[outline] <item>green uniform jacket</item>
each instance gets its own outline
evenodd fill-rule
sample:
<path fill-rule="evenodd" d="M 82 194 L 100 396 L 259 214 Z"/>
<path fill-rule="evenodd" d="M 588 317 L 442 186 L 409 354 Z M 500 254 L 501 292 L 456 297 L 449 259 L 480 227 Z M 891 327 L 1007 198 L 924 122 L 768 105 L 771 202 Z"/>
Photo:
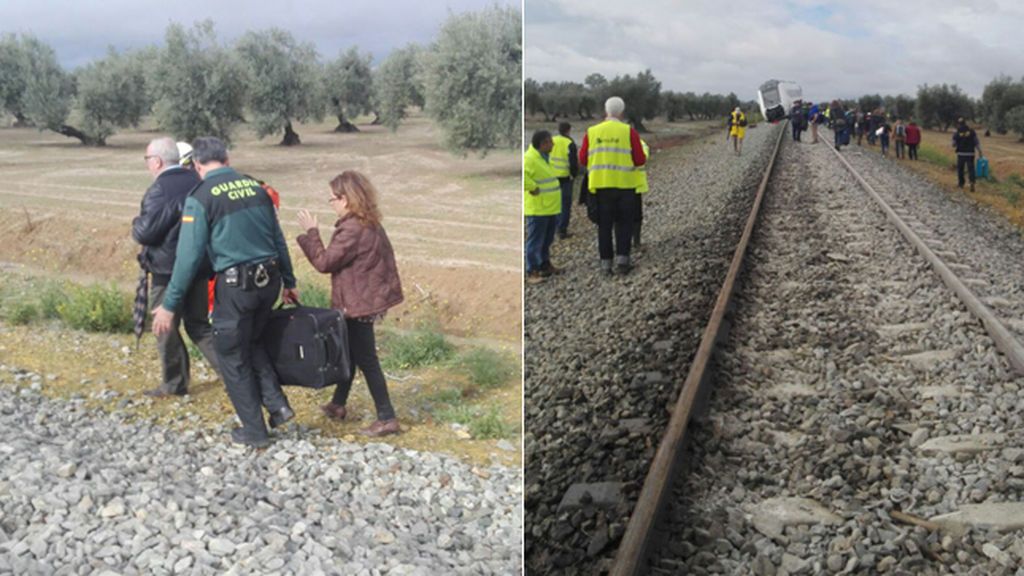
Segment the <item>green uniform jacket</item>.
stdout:
<path fill-rule="evenodd" d="M 288 251 L 271 198 L 257 181 L 240 174 L 230 167 L 223 167 L 207 173 L 205 179 L 191 192 L 184 205 L 173 273 L 162 306 L 171 311 L 177 311 L 195 276 L 205 253 L 209 255 L 214 271 L 218 273 L 237 265 L 277 257 L 285 288 L 294 288 L 296 284 Z"/>

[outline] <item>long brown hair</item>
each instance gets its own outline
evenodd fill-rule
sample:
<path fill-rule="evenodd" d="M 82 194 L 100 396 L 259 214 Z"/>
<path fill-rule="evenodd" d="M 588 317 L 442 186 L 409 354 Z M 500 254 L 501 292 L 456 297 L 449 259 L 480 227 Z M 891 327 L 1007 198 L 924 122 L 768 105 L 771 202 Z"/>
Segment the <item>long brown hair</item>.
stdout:
<path fill-rule="evenodd" d="M 338 198 L 346 197 L 349 212 L 364 224 L 369 225 L 378 225 L 382 218 L 377 202 L 378 193 L 370 181 L 360 172 L 348 170 L 341 173 L 330 182 L 330 187 L 334 196 Z"/>

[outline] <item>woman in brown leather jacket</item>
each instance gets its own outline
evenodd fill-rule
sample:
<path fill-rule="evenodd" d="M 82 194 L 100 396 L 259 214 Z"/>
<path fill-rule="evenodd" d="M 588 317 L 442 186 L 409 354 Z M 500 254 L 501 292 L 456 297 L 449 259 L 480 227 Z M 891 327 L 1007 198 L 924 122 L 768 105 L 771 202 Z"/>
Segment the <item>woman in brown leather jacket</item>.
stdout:
<path fill-rule="evenodd" d="M 328 201 L 339 217 L 329 244 L 325 247 L 319 234 L 317 219 L 307 211 L 298 212 L 298 223 L 306 232 L 298 237 L 300 247 L 316 270 L 331 274 L 332 294 L 332 307 L 343 312 L 347 325 L 352 372 L 348 380 L 337 385 L 332 401 L 320 407 L 328 417 L 341 420 L 347 416 L 346 403 L 357 366 L 363 372 L 376 408 L 377 420 L 361 432 L 372 437 L 398 433 L 400 427 L 389 398 L 385 378 L 376 353 L 373 323 L 382 319 L 386 311 L 404 300 L 393 250 L 381 223 L 381 215 L 377 205 L 377 191 L 364 175 L 355 171 L 345 171 L 330 182 L 331 196 Z"/>

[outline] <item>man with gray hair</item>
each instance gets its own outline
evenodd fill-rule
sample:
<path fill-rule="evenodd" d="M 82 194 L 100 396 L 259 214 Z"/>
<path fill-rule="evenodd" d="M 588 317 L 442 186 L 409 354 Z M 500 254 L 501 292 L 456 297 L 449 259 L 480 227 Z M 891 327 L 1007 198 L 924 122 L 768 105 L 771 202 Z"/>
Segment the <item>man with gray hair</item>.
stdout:
<path fill-rule="evenodd" d="M 136 336 L 141 338 L 147 307 L 151 303 L 153 309 L 162 305 L 174 265 L 182 212 L 186 197 L 200 181 L 199 176 L 179 165 L 179 151 L 173 139 L 165 137 L 152 140 L 147 147 L 144 158 L 147 168 L 154 180 L 144 194 L 139 215 L 132 222 L 132 233 L 134 240 L 143 246 L 138 256 L 141 272 L 135 312 Z M 145 391 L 147 396 L 158 397 L 179 396 L 188 393 L 190 379 L 189 355 L 178 329 L 183 320 L 188 337 L 196 344 L 215 371 L 219 368 L 212 340 L 212 330 L 207 317 L 208 300 L 205 280 L 209 275 L 209 266 L 205 265 L 206 274 L 198 274 L 196 280 L 188 287 L 181 309 L 172 319 L 172 329 L 157 336 L 157 346 L 162 366 L 162 382 L 157 388 Z"/>
<path fill-rule="evenodd" d="M 269 413 L 269 424 L 273 429 L 292 419 L 294 414 L 282 390 L 263 344 L 263 332 L 279 294 L 285 304 L 298 302 L 298 294 L 289 254 L 270 196 L 257 181 L 236 171 L 228 165 L 226 145 L 215 137 L 202 137 L 193 141 L 193 162 L 202 181 L 187 198 L 181 218 L 181 228 L 174 267 L 163 304 L 154 311 L 153 330 L 158 335 L 169 331 L 174 313 L 180 310 L 207 254 L 217 275 L 213 316 L 214 341 L 226 390 L 242 425 L 231 432 L 233 442 L 254 447 L 264 447 L 270 442 L 262 411 L 264 406 Z"/>
<path fill-rule="evenodd" d="M 596 200 L 598 211 L 598 241 L 601 271 L 608 276 L 612 273 L 614 256 L 614 272 L 623 275 L 628 274 L 632 268 L 630 260 L 631 242 L 636 196 L 635 190 L 640 183 L 640 177 L 636 169 L 647 162 L 638 132 L 622 120 L 626 103 L 619 97 L 611 97 L 605 102 L 606 120 L 588 129 L 579 150 L 579 162 L 588 169 L 588 187 L 592 200 Z"/>

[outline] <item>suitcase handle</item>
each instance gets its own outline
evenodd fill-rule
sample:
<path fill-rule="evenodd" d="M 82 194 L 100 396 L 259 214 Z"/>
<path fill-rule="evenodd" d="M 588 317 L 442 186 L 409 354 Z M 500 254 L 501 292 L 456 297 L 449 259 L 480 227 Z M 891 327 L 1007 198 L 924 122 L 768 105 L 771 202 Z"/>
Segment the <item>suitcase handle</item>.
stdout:
<path fill-rule="evenodd" d="M 284 309 L 285 305 L 286 304 L 282 301 L 273 309 L 278 310 Z M 303 307 L 300 301 L 296 300 L 293 306 L 290 307 L 295 308 Z"/>

